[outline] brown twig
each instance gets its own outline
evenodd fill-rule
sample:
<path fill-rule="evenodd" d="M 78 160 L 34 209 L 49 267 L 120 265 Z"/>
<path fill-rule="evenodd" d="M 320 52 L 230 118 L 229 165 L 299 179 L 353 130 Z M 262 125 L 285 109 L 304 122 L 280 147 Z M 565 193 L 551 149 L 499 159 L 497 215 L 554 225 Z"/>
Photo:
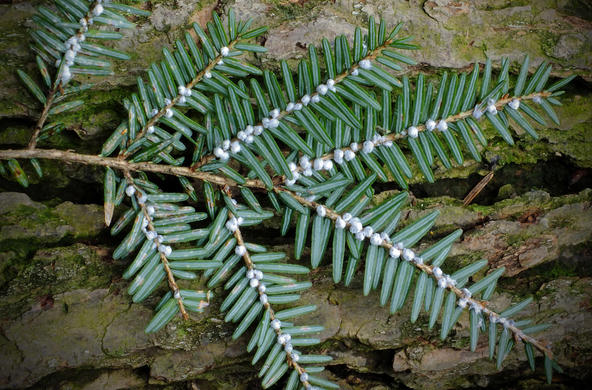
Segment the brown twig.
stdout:
<path fill-rule="evenodd" d="M 226 177 L 206 172 L 194 171 L 188 167 L 184 167 L 164 165 L 147 162 L 140 162 L 134 163 L 118 158 L 97 156 L 53 149 L 21 149 L 13 150 L 10 149 L 6 150 L 0 150 L 0 159 L 38 158 L 64 161 L 88 165 L 104 166 L 122 170 L 151 172 L 177 176 L 183 176 L 200 180 L 208 181 L 214 184 L 236 187 L 238 183 Z M 265 189 L 265 185 L 260 180 L 248 179 L 242 186 L 253 188 Z"/>
<path fill-rule="evenodd" d="M 54 99 L 57 92 L 61 87 L 61 82 L 55 85 L 50 91 L 46 98 L 46 102 L 34 129 L 33 133 L 28 144 L 27 149 L 31 150 L 35 149 L 37 143 L 37 139 L 46 121 Z"/>
<path fill-rule="evenodd" d="M 494 170 L 487 173 L 467 195 L 463 201 L 463 206 L 468 206 L 481 192 L 493 178 L 494 174 Z"/>

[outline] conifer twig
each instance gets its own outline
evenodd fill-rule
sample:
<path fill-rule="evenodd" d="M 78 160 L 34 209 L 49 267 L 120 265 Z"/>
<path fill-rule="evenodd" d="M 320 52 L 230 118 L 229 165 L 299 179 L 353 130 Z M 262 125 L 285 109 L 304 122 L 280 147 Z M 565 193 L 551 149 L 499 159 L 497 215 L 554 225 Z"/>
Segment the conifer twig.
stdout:
<path fill-rule="evenodd" d="M 28 144 L 27 149 L 31 150 L 35 149 L 37 143 L 37 139 L 46 121 L 57 92 L 61 86 L 61 82 L 55 85 L 48 94 L 46 98 L 46 102 L 38 120 L 35 127 L 32 135 Z"/>
<path fill-rule="evenodd" d="M 133 163 L 119 158 L 98 156 L 98 155 L 81 154 L 73 152 L 54 149 L 7 149 L 5 150 L 0 150 L 0 160 L 17 159 L 28 159 L 37 158 L 55 160 L 90 165 L 103 166 L 121 170 L 151 172 L 177 176 L 183 176 L 200 180 L 208 181 L 214 184 L 236 187 L 238 183 L 226 177 L 206 172 L 192 170 L 188 167 L 175 166 L 159 164 L 148 162 L 141 162 Z M 242 186 L 254 188 L 266 189 L 265 185 L 259 180 L 255 179 L 248 179 Z"/>
<path fill-rule="evenodd" d="M 361 58 L 359 62 L 374 60 L 379 55 L 382 50 L 386 49 L 389 45 L 395 41 L 394 37 L 393 39 L 387 40 L 384 43 L 368 53 L 365 57 Z M 335 76 L 334 81 L 335 86 L 353 72 L 361 67 L 357 64 L 352 64 L 352 66 L 340 74 Z M 204 156 L 198 161 L 191 165 L 191 169 L 196 170 L 209 162 L 215 158 L 214 154 L 209 154 Z M 292 111 L 281 110 L 275 119 L 280 120 L 286 116 L 290 115 Z M 318 91 L 317 91 L 307 95 L 311 100 L 314 96 L 320 95 Z M 260 121 L 252 126 L 260 126 L 264 123 Z M 238 138 L 233 138 L 229 141 L 232 142 L 237 141 Z M 299 101 L 293 103 L 302 103 L 302 97 Z"/>
<path fill-rule="evenodd" d="M 342 216 L 330 208 L 322 204 L 305 198 L 287 189 L 276 187 L 274 189 L 276 193 L 282 192 L 286 192 L 301 204 L 314 210 L 318 210 L 321 206 L 325 211 L 325 217 L 335 222 Z M 529 336 L 511 322 L 503 325 L 514 334 L 515 338 L 529 343 L 533 345 L 546 356 L 552 358 L 553 354 L 549 347 L 541 341 Z M 495 318 L 503 318 L 500 314 L 491 309 L 486 306 L 487 301 L 481 301 L 471 297 L 467 298 L 464 292 L 459 288 L 453 285 L 447 285 L 445 288 L 452 292 L 458 297 L 466 300 L 469 306 L 476 305 L 481 308 L 483 313 Z M 413 265 L 421 271 L 427 274 L 435 280 L 439 281 L 434 272 L 435 267 L 424 263 L 420 263 L 412 262 Z M 388 252 L 391 248 L 395 247 L 395 243 L 388 241 L 384 241 L 379 245 Z M 409 248 L 404 248 L 398 247 L 399 250 L 403 251 Z M 349 227 L 349 223 L 346 223 L 345 228 Z"/>
<path fill-rule="evenodd" d="M 179 288 L 170 268 L 168 260 L 165 253 L 159 250 L 160 259 L 167 277 L 168 283 L 173 296 L 176 300 L 184 320 L 188 320 L 189 316 L 185 308 L 181 297 Z M 146 202 L 137 202 L 142 210 L 143 215 L 147 223 L 147 229 L 152 232 L 156 231 L 153 224 L 152 218 L 147 209 Z M 138 200 L 144 195 L 139 187 L 135 184 L 133 179 L 129 170 L 123 170 L 124 176 L 128 184 L 135 189 L 134 193 Z M 158 248 L 158 236 L 153 240 Z"/>
<path fill-rule="evenodd" d="M 156 124 L 160 118 L 166 114 L 166 112 L 177 104 L 183 95 L 178 93 L 171 101 L 159 110 L 155 115 L 150 118 L 133 140 L 129 140 L 128 146 L 145 135 L 150 127 Z M 220 52 L 215 58 L 210 61 L 206 67 L 199 72 L 197 74 L 189 83 L 184 86 L 187 89 L 191 89 L 202 80 L 204 76 L 210 72 L 224 57 Z M 231 50 L 240 39 L 238 38 L 228 43 L 227 49 Z M 129 157 L 129 152 L 126 150 L 121 153 L 121 158 L 125 158 Z"/>
<path fill-rule="evenodd" d="M 511 97 L 511 96 L 500 99 L 495 104 L 496 109 L 500 110 L 507 104 L 515 99 L 520 101 L 525 100 L 532 100 L 536 98 L 545 98 L 551 96 L 551 92 L 542 91 L 519 97 Z M 374 142 L 374 146 L 380 146 L 385 143 L 397 141 L 407 137 L 407 133 L 390 133 L 387 134 L 379 140 Z M 448 116 L 442 120 L 448 123 L 453 123 L 467 118 L 472 116 L 474 111 L 471 109 L 457 114 Z M 329 152 L 317 158 L 324 160 L 330 160 L 334 158 L 334 152 Z M 419 124 L 415 126 L 419 133 L 422 132 L 427 131 L 425 124 Z M 367 140 L 361 140 L 358 144 L 358 149 L 362 150 L 364 141 Z M 377 130 L 386 131 L 388 130 L 376 125 Z M 345 152 L 351 146 L 347 146 L 340 149 Z M 303 171 L 302 167 L 298 166 L 296 172 Z M 284 176 L 277 176 L 278 180 L 283 180 Z"/>
<path fill-rule="evenodd" d="M 306 370 L 292 358 L 292 354 L 286 351 L 288 365 L 298 372 L 299 375 L 306 373 Z M 250 256 L 249 251 L 245 249 L 244 253 L 242 256 L 246 269 L 254 272 L 255 268 Z M 245 243 L 239 227 L 237 226 L 233 233 L 234 236 L 237 241 L 237 246 L 245 247 Z M 276 319 L 274 310 L 269 302 L 265 302 L 263 305 L 269 314 L 270 323 Z M 233 199 L 228 186 L 223 186 L 222 191 L 231 199 Z M 278 337 L 283 333 L 279 326 L 278 329 L 274 329 Z M 302 381 L 302 385 L 306 387 L 309 385 L 308 381 Z M 258 290 L 259 297 L 265 294 L 263 290 Z M 229 210 L 229 218 L 235 217 Z"/>

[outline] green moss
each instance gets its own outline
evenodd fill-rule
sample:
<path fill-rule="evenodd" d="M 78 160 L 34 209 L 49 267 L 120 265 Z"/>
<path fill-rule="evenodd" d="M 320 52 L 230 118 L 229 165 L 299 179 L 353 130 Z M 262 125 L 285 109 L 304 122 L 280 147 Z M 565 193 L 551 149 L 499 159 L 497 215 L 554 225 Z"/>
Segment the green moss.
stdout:
<path fill-rule="evenodd" d="M 547 30 L 543 30 L 538 32 L 540 39 L 542 51 L 548 54 L 548 53 L 552 53 L 557 45 L 560 37 L 559 35 Z"/>
<path fill-rule="evenodd" d="M 511 198 L 516 195 L 516 192 L 512 184 L 508 184 L 501 186 L 498 191 L 498 198 L 501 199 L 506 199 Z"/>
<path fill-rule="evenodd" d="M 572 225 L 575 221 L 575 219 L 569 216 L 556 216 L 550 220 L 550 226 L 553 228 L 567 228 Z"/>
<path fill-rule="evenodd" d="M 54 209 L 41 206 L 35 207 L 24 205 L 20 205 L 4 215 L 0 220 L 0 230 L 4 233 L 0 240 L 0 251 L 14 250 L 25 255 L 33 251 L 40 246 L 76 239 L 95 237 L 103 230 L 100 206 L 90 205 L 74 205 L 69 202 L 64 202 Z"/>
<path fill-rule="evenodd" d="M 324 0 L 309 0 L 301 3 L 295 2 L 291 2 L 284 0 L 264 0 L 264 3 L 270 4 L 271 8 L 270 14 L 271 12 L 276 16 L 274 21 L 278 23 L 304 17 L 308 19 L 313 18 L 318 12 L 318 8 L 327 2 Z"/>
<path fill-rule="evenodd" d="M 24 302 L 31 301 L 43 296 L 59 294 L 68 291 L 83 289 L 91 290 L 109 286 L 114 269 L 112 264 L 105 262 L 101 256 L 97 253 L 96 249 L 82 244 L 77 244 L 67 247 L 60 247 L 38 251 L 34 257 L 26 262 L 21 261 L 15 257 L 8 263 L 9 267 L 2 273 L 3 277 L 10 276 L 7 280 L 6 294 L 0 304 L 0 315 L 13 317 L 28 306 L 22 306 Z"/>

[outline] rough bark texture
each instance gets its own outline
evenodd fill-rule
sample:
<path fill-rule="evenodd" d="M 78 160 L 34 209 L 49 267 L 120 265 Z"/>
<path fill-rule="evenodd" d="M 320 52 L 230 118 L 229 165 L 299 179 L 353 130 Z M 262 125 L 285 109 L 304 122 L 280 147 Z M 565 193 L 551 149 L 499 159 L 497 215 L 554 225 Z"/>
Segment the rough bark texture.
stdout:
<path fill-rule="evenodd" d="M 142 6 L 153 11 L 152 17 L 137 20 L 138 29 L 127 33 L 119 48 L 132 52 L 132 61 L 117 64 L 116 77 L 101 80 L 88 95 L 88 104 L 64 119 L 71 131 L 53 141 L 51 146 L 94 153 L 121 117 L 120 99 L 132 90 L 136 78 L 150 62 L 160 58 L 160 48 L 173 42 L 191 22 L 206 23 L 212 9 L 234 7 L 238 15 L 255 18 L 255 24 L 272 27 L 264 43 L 270 52 L 252 60 L 276 70 L 278 57 L 294 62 L 305 54 L 305 46 L 340 33 L 352 34 L 355 26 L 366 22 L 368 15 L 383 16 L 391 26 L 400 20 L 423 48 L 415 57 L 421 64 L 407 72 L 437 74 L 445 68 L 464 68 L 474 61 L 509 56 L 516 61 L 530 53 L 533 68 L 545 59 L 553 63 L 555 77 L 573 72 L 582 76 L 571 85 L 558 110 L 562 125 L 539 130 L 542 138 L 538 143 L 523 137 L 511 148 L 495 137 L 485 153 L 486 160 L 500 159 L 494 179 L 470 207 L 463 207 L 461 200 L 489 168 L 471 161 L 446 172 L 436 168 L 438 182 L 426 185 L 419 174 L 411 188 L 414 198 L 404 223 L 437 207 L 443 213 L 429 237 L 434 240 L 460 226 L 466 231 L 444 267 L 449 271 L 480 258 L 487 258 L 493 267 L 504 265 L 508 271 L 491 303 L 499 309 L 517 297 L 536 296 L 527 314 L 554 326 L 539 336 L 553 343 L 553 350 L 565 370 L 548 389 L 578 388 L 589 382 L 592 359 L 592 208 L 592 130 L 592 97 L 589 82 L 592 78 L 592 8 L 586 1 L 517 1 L 381 0 L 353 2 L 346 0 L 247 0 L 211 1 L 149 1 Z M 142 333 L 156 301 L 132 304 L 121 275 L 127 264 L 110 259 L 116 241 L 102 225 L 102 169 L 41 160 L 45 175 L 40 179 L 31 174 L 32 185 L 25 191 L 7 178 L 0 179 L 0 371 L 0 388 L 100 389 L 105 388 L 187 388 L 192 381 L 199 389 L 256 388 L 258 381 L 245 350 L 246 338 L 231 343 L 232 328 L 224 324 L 218 311 L 219 299 L 189 323 L 176 320 L 154 336 Z M 348 288 L 332 283 L 327 263 L 312 274 L 314 288 L 304 294 L 304 301 L 319 305 L 314 321 L 325 326 L 319 350 L 336 358 L 325 374 L 346 389 L 514 388 L 518 389 L 543 388 L 544 372 L 531 373 L 520 348 L 511 354 L 500 373 L 487 358 L 484 337 L 475 353 L 468 351 L 468 318 L 464 314 L 447 341 L 441 342 L 436 331 L 428 331 L 426 317 L 411 325 L 408 308 L 393 316 L 379 306 L 376 292 L 363 298 L 359 278 Z M 39 108 L 18 83 L 14 72 L 18 67 L 32 69 L 33 58 L 26 45 L 33 7 L 42 1 L 0 3 L 0 148 L 26 146 Z M 291 238 L 279 238 L 278 219 L 246 232 L 249 239 L 292 254 Z M 395 183 L 377 187 L 377 201 L 392 193 Z"/>

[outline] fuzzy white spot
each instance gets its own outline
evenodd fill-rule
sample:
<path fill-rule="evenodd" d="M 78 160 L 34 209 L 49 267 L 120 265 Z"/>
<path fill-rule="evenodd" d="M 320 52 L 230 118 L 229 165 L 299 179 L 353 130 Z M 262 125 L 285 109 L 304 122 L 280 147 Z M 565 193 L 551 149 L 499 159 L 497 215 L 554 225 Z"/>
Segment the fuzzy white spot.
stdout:
<path fill-rule="evenodd" d="M 480 107 L 476 106 L 473 111 L 472 116 L 476 119 L 478 120 L 479 119 L 483 116 L 483 111 L 478 108 Z"/>
<path fill-rule="evenodd" d="M 447 122 L 443 120 L 440 120 L 437 126 L 438 130 L 444 132 L 442 131 L 446 131 L 448 128 Z"/>
<path fill-rule="evenodd" d="M 314 160 L 313 166 L 314 170 L 318 171 L 323 169 L 324 164 L 322 159 L 320 158 L 318 158 Z"/>
<path fill-rule="evenodd" d="M 233 142 L 232 143 L 230 149 L 233 154 L 236 154 L 240 152 L 241 150 L 241 146 L 239 141 L 235 141 Z"/>
<path fill-rule="evenodd" d="M 299 162 L 300 166 L 304 169 L 308 168 L 311 166 L 310 159 L 308 156 L 304 155 L 300 157 Z"/>
<path fill-rule="evenodd" d="M 417 138 L 419 134 L 419 131 L 417 127 L 413 126 L 412 126 L 407 129 L 409 137 L 413 138 Z"/>
<path fill-rule="evenodd" d="M 166 256 L 170 256 L 172 252 L 172 248 L 169 246 L 165 246 L 164 255 Z"/>
<path fill-rule="evenodd" d="M 316 208 L 316 210 L 317 214 L 321 217 L 325 217 L 326 215 L 326 210 L 324 206 L 320 205 L 319 204 Z"/>
<path fill-rule="evenodd" d="M 226 227 L 229 231 L 234 232 L 237 230 L 238 226 L 236 222 L 237 221 L 232 220 L 228 220 L 225 225 Z"/>
<path fill-rule="evenodd" d="M 414 259 L 415 255 L 415 253 L 410 249 L 404 249 L 402 255 L 403 253 L 403 259 L 407 261 L 410 261 Z"/>
<path fill-rule="evenodd" d="M 363 152 L 369 154 L 370 152 L 371 154 L 374 149 L 374 143 L 371 141 L 365 141 L 363 144 L 363 149 L 362 147 Z"/>
<path fill-rule="evenodd" d="M 442 271 L 439 267 L 435 266 L 437 267 L 433 267 L 432 271 L 434 276 L 438 279 L 439 279 L 443 276 L 443 272 Z"/>
<path fill-rule="evenodd" d="M 157 237 L 157 233 L 154 231 L 148 231 L 147 230 L 146 235 L 147 240 L 151 241 L 155 239 Z"/>
<path fill-rule="evenodd" d="M 341 149 L 335 149 L 334 154 L 334 159 L 337 164 L 341 164 L 343 163 L 344 153 Z"/>
<path fill-rule="evenodd" d="M 275 319 L 271 321 L 270 324 L 273 330 L 279 330 L 281 326 L 281 324 L 280 320 L 276 319 Z"/>
<path fill-rule="evenodd" d="M 394 246 L 389 249 L 389 253 L 390 257 L 395 258 L 399 258 L 401 255 L 401 250 Z"/>
<path fill-rule="evenodd" d="M 493 104 L 489 104 L 487 107 L 487 112 L 493 115 L 496 115 L 497 113 L 497 109 L 494 103 Z"/>
<path fill-rule="evenodd" d="M 360 232 L 361 230 L 361 229 L 358 225 L 352 224 L 351 223 L 349 230 L 352 234 L 356 234 Z"/>
<path fill-rule="evenodd" d="M 243 245 L 239 245 L 235 247 L 235 251 L 236 255 L 243 257 L 246 253 L 246 247 Z"/>
<path fill-rule="evenodd" d="M 220 147 L 216 147 L 213 152 L 216 157 L 221 158 L 223 156 L 224 152 L 224 150 Z"/>
<path fill-rule="evenodd" d="M 99 16 L 103 13 L 104 9 L 102 5 L 100 4 L 98 4 L 93 8 L 92 13 L 95 16 Z"/>
<path fill-rule="evenodd" d="M 513 109 L 516 110 L 518 110 L 520 106 L 520 100 L 516 99 L 514 99 L 508 103 L 508 106 Z"/>
<path fill-rule="evenodd" d="M 367 59 L 364 59 L 359 62 L 360 67 L 363 69 L 370 69 L 372 66 L 371 61 Z"/>
<path fill-rule="evenodd" d="M 378 233 L 374 233 L 371 237 L 370 239 L 370 243 L 377 246 L 380 245 L 382 245 L 383 241 L 382 237 Z"/>

